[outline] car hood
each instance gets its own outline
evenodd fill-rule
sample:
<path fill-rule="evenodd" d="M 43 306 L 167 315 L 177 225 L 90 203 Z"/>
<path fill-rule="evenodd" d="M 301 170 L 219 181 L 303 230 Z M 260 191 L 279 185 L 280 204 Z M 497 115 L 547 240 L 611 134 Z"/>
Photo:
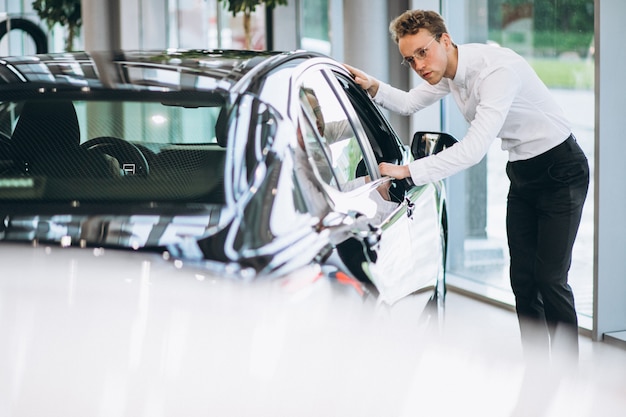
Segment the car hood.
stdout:
<path fill-rule="evenodd" d="M 393 352 L 403 345 L 410 352 L 417 347 L 415 327 L 402 331 L 378 313 L 372 299 L 355 290 L 354 283 L 340 285 L 318 266 L 309 266 L 282 278 L 248 280 L 210 270 L 210 265 L 183 263 L 154 253 L 108 249 L 51 246 L 1 242 L 0 247 L 0 338 L 0 415 L 62 415 L 66 416 L 109 415 L 125 416 L 156 415 L 307 415 L 301 406 L 316 398 L 309 415 L 328 415 L 341 410 L 343 415 L 371 415 L 372 410 L 383 412 L 402 404 L 402 391 L 394 390 L 398 382 L 409 384 L 406 360 L 394 359 Z M 363 391 L 373 387 L 383 396 L 383 400 L 362 399 Z M 368 378 L 354 382 L 367 364 Z"/>

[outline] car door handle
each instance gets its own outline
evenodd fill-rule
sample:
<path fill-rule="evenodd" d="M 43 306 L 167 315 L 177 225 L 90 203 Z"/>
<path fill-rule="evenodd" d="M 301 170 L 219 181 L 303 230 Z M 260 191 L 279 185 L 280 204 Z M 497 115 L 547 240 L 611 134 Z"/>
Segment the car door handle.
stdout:
<path fill-rule="evenodd" d="M 405 197 L 405 202 L 404 200 L 406 207 L 407 217 L 412 218 L 414 210 L 415 204 L 407 197 Z"/>

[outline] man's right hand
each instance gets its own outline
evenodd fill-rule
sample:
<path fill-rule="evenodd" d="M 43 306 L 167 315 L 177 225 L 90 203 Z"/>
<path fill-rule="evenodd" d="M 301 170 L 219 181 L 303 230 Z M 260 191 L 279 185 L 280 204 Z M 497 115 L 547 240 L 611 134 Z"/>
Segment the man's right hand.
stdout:
<path fill-rule="evenodd" d="M 379 163 L 379 169 L 382 176 L 387 176 L 391 177 L 395 179 L 403 179 L 411 176 L 410 171 L 408 165 L 399 165 L 383 162 Z"/>

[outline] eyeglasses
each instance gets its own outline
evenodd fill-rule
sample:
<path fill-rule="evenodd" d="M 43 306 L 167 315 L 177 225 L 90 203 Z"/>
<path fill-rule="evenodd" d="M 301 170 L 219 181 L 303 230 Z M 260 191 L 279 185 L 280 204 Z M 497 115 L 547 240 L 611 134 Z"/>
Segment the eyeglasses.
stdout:
<path fill-rule="evenodd" d="M 431 40 L 426 46 L 422 48 L 415 51 L 412 55 L 408 57 L 404 57 L 404 58 L 400 64 L 408 68 L 412 68 L 415 64 L 415 61 L 422 61 L 427 58 L 428 47 L 437 39 L 437 35 L 431 39 Z"/>

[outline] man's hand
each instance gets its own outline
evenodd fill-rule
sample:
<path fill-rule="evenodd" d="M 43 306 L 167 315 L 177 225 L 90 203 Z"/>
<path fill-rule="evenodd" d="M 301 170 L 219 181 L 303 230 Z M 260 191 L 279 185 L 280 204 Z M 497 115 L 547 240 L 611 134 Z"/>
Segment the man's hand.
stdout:
<path fill-rule="evenodd" d="M 370 76 L 364 72 L 358 69 L 347 64 L 343 64 L 345 68 L 349 71 L 356 83 L 369 93 L 372 98 L 377 94 L 379 88 L 379 84 L 378 80 Z"/>
<path fill-rule="evenodd" d="M 391 185 L 391 180 L 389 180 L 382 183 L 382 184 L 377 187 L 377 189 L 379 193 L 384 200 L 390 201 L 391 199 L 390 192 L 389 192 Z"/>
<path fill-rule="evenodd" d="M 402 179 L 410 177 L 410 173 L 409 169 L 407 165 L 399 165 L 383 162 L 379 164 L 379 168 L 381 175 L 391 177 L 397 179 Z"/>

